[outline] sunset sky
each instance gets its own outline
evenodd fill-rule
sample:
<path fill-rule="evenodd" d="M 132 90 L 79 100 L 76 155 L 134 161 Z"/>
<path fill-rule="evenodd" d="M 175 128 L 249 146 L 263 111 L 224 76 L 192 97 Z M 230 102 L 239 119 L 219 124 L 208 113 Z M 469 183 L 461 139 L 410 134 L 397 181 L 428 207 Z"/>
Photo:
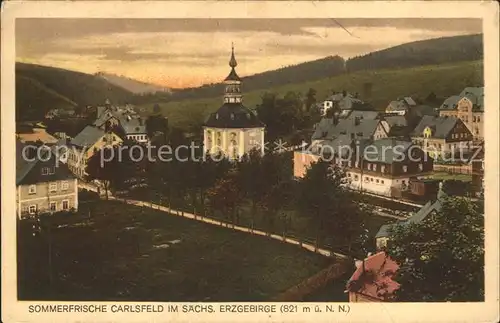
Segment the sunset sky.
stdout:
<path fill-rule="evenodd" d="M 229 71 L 228 64 L 232 41 L 234 43 L 239 75 L 244 76 L 333 55 L 339 55 L 346 58 L 408 42 L 439 37 L 482 33 L 482 28 L 480 19 L 314 19 L 89 19 L 31 18 L 16 20 L 16 53 L 18 61 L 58 67 L 89 73 L 108 72 L 170 87 L 186 87 L 221 81 Z"/>

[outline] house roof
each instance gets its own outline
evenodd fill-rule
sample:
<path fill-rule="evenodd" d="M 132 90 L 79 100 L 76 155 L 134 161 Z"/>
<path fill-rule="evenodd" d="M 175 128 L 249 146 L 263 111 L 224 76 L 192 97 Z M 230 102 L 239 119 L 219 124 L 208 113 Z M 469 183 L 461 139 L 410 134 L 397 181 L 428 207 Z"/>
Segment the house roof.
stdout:
<path fill-rule="evenodd" d="M 403 116 L 397 115 L 393 115 L 395 116 L 385 116 L 384 118 L 390 126 L 390 127 L 397 126 L 407 126 L 407 119 Z"/>
<path fill-rule="evenodd" d="M 399 265 L 394 261 L 383 251 L 365 258 L 357 267 L 355 271 L 347 283 L 347 287 L 348 291 L 365 295 L 380 300 L 389 300 L 393 294 L 401 285 L 392 279 L 399 268 Z"/>
<path fill-rule="evenodd" d="M 208 127 L 221 128 L 257 128 L 265 126 L 259 119 L 256 113 L 248 108 L 244 106 L 240 103 L 225 103 L 215 112 L 210 114 L 204 124 L 204 126 Z"/>
<path fill-rule="evenodd" d="M 484 87 L 465 87 L 459 95 L 455 95 L 451 96 L 444 101 L 439 110 L 452 110 L 456 109 L 458 103 L 462 98 L 466 97 L 472 102 L 474 110 L 480 111 L 484 111 Z"/>
<path fill-rule="evenodd" d="M 101 137 L 105 135 L 105 131 L 101 129 L 93 126 L 86 126 L 80 133 L 71 140 L 71 144 L 80 147 L 89 147 L 96 143 Z"/>
<path fill-rule="evenodd" d="M 36 164 L 38 160 L 36 159 L 32 161 L 28 161 L 27 159 L 23 157 L 23 150 L 26 146 L 20 140 L 16 139 L 16 185 L 20 183 L 29 172 Z M 26 157 L 27 151 L 24 152 L 24 153 Z"/>
<path fill-rule="evenodd" d="M 438 138 L 442 139 L 446 138 L 455 126 L 459 119 L 451 117 L 439 117 L 427 115 L 423 116 L 418 125 L 417 125 L 411 135 L 415 137 L 420 137 L 425 128 L 430 127 L 434 129 L 432 136 L 432 138 Z"/>
<path fill-rule="evenodd" d="M 49 144 L 53 144 L 57 142 L 57 139 L 48 133 L 47 133 L 45 129 L 41 128 L 35 128 L 30 132 L 26 132 L 18 133 L 17 136 L 21 142 L 34 142 L 41 141 L 42 143 Z"/>
<path fill-rule="evenodd" d="M 370 162 L 381 162 L 387 164 L 391 164 L 396 162 L 404 156 L 399 155 L 406 153 L 413 143 L 409 141 L 398 140 L 394 138 L 384 138 L 373 141 L 370 146 L 374 147 L 365 152 L 365 159 Z"/>
<path fill-rule="evenodd" d="M 106 123 L 110 118 L 116 118 L 126 134 L 146 134 L 146 126 L 144 121 L 136 116 L 130 114 L 128 110 L 120 110 L 111 110 L 103 111 L 93 124 L 98 127 L 100 127 Z"/>
<path fill-rule="evenodd" d="M 359 139 L 369 138 L 375 131 L 381 120 L 376 120 L 358 119 L 360 123 L 356 124 L 356 118 L 339 119 L 336 125 L 333 118 L 323 118 L 317 125 L 312 137 L 313 140 L 322 139 L 328 139 L 332 140 L 337 137 L 343 135 L 348 135 L 350 139 L 352 134 L 354 134 L 354 138 Z"/>
<path fill-rule="evenodd" d="M 32 157 L 28 155 L 27 146 L 18 140 L 16 140 L 16 185 L 41 182 L 40 173 L 37 174 L 32 171 L 38 169 L 37 165 L 41 164 L 52 167 L 56 167 L 56 171 L 55 174 L 44 176 L 43 181 L 50 181 L 70 178 L 74 178 L 65 165 L 56 163 L 56 156 L 54 153 L 54 146 L 48 149 L 44 149 L 40 150 L 40 156 L 35 155 Z"/>
<path fill-rule="evenodd" d="M 422 222 L 428 215 L 435 211 L 437 212 L 441 211 L 443 200 L 446 196 L 441 187 L 438 192 L 437 199 L 433 201 L 429 201 L 416 213 L 407 219 L 402 221 L 399 221 L 395 223 L 387 224 L 382 225 L 379 230 L 375 236 L 375 238 L 379 238 L 386 237 L 390 236 L 391 230 L 396 226 L 401 225 L 405 226 L 410 224 L 414 224 Z"/>
<path fill-rule="evenodd" d="M 341 114 L 341 118 L 349 119 L 353 119 L 357 117 L 362 119 L 369 120 L 374 120 L 378 117 L 380 113 L 377 111 L 372 111 L 352 110 L 344 110 L 346 111 L 342 116 Z"/>

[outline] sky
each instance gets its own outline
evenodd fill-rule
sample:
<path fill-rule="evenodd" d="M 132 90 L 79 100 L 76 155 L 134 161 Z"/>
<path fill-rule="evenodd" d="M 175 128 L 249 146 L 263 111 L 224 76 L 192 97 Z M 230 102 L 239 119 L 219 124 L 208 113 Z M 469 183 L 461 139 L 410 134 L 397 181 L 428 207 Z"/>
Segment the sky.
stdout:
<path fill-rule="evenodd" d="M 482 33 L 482 20 L 464 18 L 428 19 L 379 19 L 225 19 L 125 19 L 95 18 L 24 18 L 16 20 L 16 51 L 17 61 L 58 67 L 87 73 L 106 72 L 124 76 L 151 83 L 175 88 L 190 87 L 219 82 L 226 77 L 230 69 L 228 65 L 232 42 L 238 64 L 237 71 L 240 76 L 250 75 L 285 66 L 336 55 L 347 58 L 409 42 L 440 37 Z"/>

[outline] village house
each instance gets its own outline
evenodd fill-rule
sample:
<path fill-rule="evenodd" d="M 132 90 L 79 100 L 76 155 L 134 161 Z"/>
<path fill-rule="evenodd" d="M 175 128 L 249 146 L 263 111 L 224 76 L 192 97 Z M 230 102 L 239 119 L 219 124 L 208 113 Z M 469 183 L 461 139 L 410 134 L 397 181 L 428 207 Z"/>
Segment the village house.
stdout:
<path fill-rule="evenodd" d="M 410 97 L 402 97 L 404 98 L 399 98 L 396 100 L 390 102 L 385 111 L 387 113 L 392 113 L 398 115 L 404 116 L 405 115 L 409 112 L 411 108 L 416 106 L 418 104 Z"/>
<path fill-rule="evenodd" d="M 426 152 L 435 158 L 442 158 L 454 155 L 460 152 L 464 153 L 468 153 L 472 145 L 473 136 L 465 124 L 460 119 L 452 117 L 442 117 L 424 116 L 412 132 L 411 137 L 413 142 L 418 145 Z"/>
<path fill-rule="evenodd" d="M 346 118 L 324 118 L 315 126 L 315 130 L 312 136 L 312 143 L 319 140 L 332 140 L 341 135 L 346 135 L 352 139 L 379 139 L 387 137 L 386 126 L 385 128 L 380 119 L 365 119 L 362 114 L 357 114 Z"/>
<path fill-rule="evenodd" d="M 40 123 L 30 123 L 28 124 L 21 124 L 16 127 L 16 136 L 18 140 L 25 144 L 32 143 L 32 144 L 36 143 L 48 145 L 52 145 L 56 143 L 58 139 L 51 135 L 46 131 L 46 127 Z"/>
<path fill-rule="evenodd" d="M 86 169 L 88 160 L 97 152 L 106 146 L 112 146 L 121 144 L 123 140 L 113 132 L 106 132 L 103 130 L 94 126 L 87 126 L 76 136 L 68 144 L 67 166 L 78 177 L 83 179 L 87 176 Z"/>
<path fill-rule="evenodd" d="M 410 179 L 416 177 L 426 177 L 433 169 L 433 159 L 428 156 L 417 146 L 407 141 L 397 140 L 393 138 L 371 139 L 353 139 L 345 134 L 332 139 L 318 140 L 306 151 L 294 151 L 294 177 L 299 178 L 304 176 L 310 165 L 322 158 L 345 168 L 349 187 L 354 190 L 392 197 L 401 197 L 403 191 L 409 190 Z"/>
<path fill-rule="evenodd" d="M 439 115 L 453 117 L 460 119 L 467 127 L 472 134 L 474 140 L 479 142 L 484 140 L 484 87 L 467 87 L 458 95 L 451 96 L 445 100 L 439 109 Z"/>
<path fill-rule="evenodd" d="M 231 71 L 224 81 L 225 89 L 223 100 L 223 105 L 215 112 L 209 115 L 203 126 L 204 140 L 204 148 L 206 152 L 214 155 L 221 153 L 230 159 L 238 159 L 246 153 L 253 149 L 257 149 L 264 155 L 265 142 L 264 138 L 265 132 L 265 126 L 259 119 L 256 113 L 243 105 L 243 96 L 241 90 L 241 80 L 235 70 L 237 63 L 234 54 L 234 49 L 233 47 L 229 64 Z"/>
<path fill-rule="evenodd" d="M 370 106 L 357 97 L 357 94 L 353 95 L 345 91 L 337 92 L 330 96 L 322 102 L 318 104 L 318 108 L 321 115 L 326 116 L 329 110 L 333 109 L 340 112 L 346 110 L 373 110 Z"/>
<path fill-rule="evenodd" d="M 37 155 L 37 150 L 33 147 L 28 147 L 16 139 L 16 201 L 17 217 L 22 218 L 32 216 L 39 214 L 74 210 L 78 210 L 78 185 L 77 180 L 64 164 L 58 163 L 55 156 L 50 149 L 40 151 L 40 156 Z"/>
<path fill-rule="evenodd" d="M 428 201 L 419 211 L 407 219 L 402 221 L 399 221 L 395 223 L 385 224 L 381 226 L 379 230 L 375 236 L 376 244 L 377 249 L 380 250 L 386 248 L 391 234 L 391 230 L 396 226 L 404 226 L 412 224 L 420 223 L 429 216 L 433 216 L 434 215 L 441 210 L 443 201 L 447 196 L 443 189 L 443 183 L 439 182 L 439 187 L 436 198 Z"/>
<path fill-rule="evenodd" d="M 348 281 L 346 287 L 349 297 L 349 302 L 386 302 L 394 299 L 394 292 L 400 288 L 400 284 L 395 281 L 394 278 L 400 266 L 394 261 L 384 252 L 379 252 L 373 255 L 369 255 L 366 259 L 362 260 L 356 261 L 356 270 Z"/>
<path fill-rule="evenodd" d="M 139 143 L 148 143 L 149 139 L 147 133 L 146 125 L 143 119 L 135 113 L 131 107 L 118 107 L 112 106 L 107 99 L 105 107 L 97 107 L 97 117 L 93 125 L 105 131 L 108 126 L 111 129 L 115 129 L 117 133 L 121 134 L 122 140 L 126 139 L 135 141 Z"/>

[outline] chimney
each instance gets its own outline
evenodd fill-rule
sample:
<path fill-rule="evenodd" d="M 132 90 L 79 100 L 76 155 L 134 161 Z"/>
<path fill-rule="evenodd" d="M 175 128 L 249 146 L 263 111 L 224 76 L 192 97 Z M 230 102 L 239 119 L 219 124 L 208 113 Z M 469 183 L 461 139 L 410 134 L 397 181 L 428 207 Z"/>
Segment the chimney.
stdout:
<path fill-rule="evenodd" d="M 347 93 L 344 89 L 342 92 L 343 97 L 346 97 L 347 95 Z"/>

